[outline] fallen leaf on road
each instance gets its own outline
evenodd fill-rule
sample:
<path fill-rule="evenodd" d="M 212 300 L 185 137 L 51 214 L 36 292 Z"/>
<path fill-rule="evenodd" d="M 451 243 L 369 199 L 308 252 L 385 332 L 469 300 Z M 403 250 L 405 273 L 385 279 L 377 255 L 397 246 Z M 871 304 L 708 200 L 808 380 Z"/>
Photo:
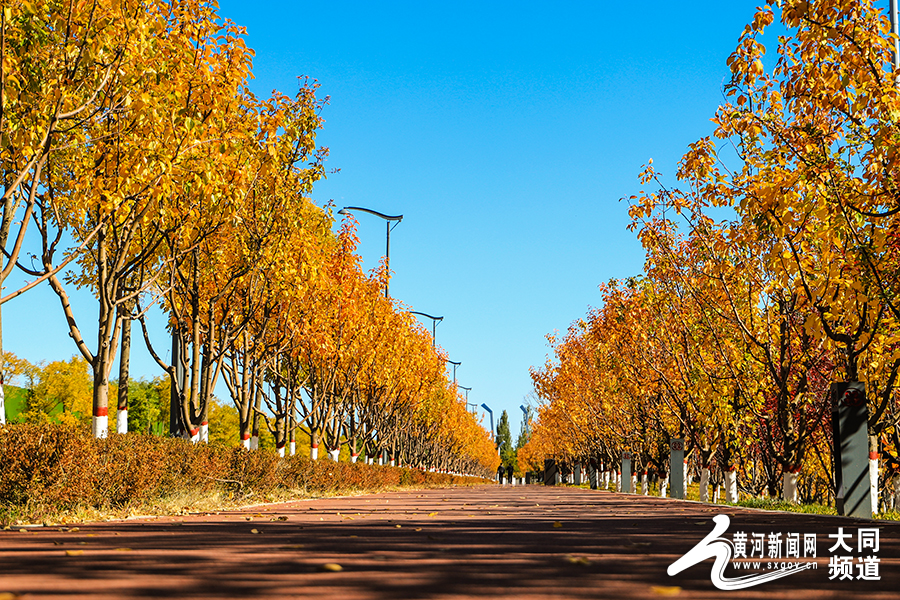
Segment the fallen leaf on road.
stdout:
<path fill-rule="evenodd" d="M 338 572 L 343 570 L 342 565 L 335 563 L 325 563 L 318 568 L 322 571 Z"/>
<path fill-rule="evenodd" d="M 73 527 L 68 530 L 70 532 L 76 532 L 80 531 L 78 527 Z"/>
<path fill-rule="evenodd" d="M 570 555 L 566 556 L 567 561 L 573 564 L 580 564 L 587 565 L 590 561 L 585 557 L 578 557 Z"/>
<path fill-rule="evenodd" d="M 419 532 L 422 531 L 422 528 L 415 528 L 415 531 Z"/>
<path fill-rule="evenodd" d="M 679 595 L 681 591 L 681 588 L 677 586 L 651 586 L 651 590 L 654 594 L 667 597 Z"/>
<path fill-rule="evenodd" d="M 560 528 L 562 527 L 562 523 L 558 521 L 557 521 L 553 523 L 553 527 L 556 528 Z"/>
<path fill-rule="evenodd" d="M 4 593 L 0 593 L 0 600 L 17 600 L 21 598 L 21 596 L 17 594 L 13 593 L 5 592 Z"/>
<path fill-rule="evenodd" d="M 396 524 L 395 527 L 396 528 L 400 528 L 403 527 L 399 524 Z"/>
<path fill-rule="evenodd" d="M 279 521 L 286 521 L 290 518 L 286 516 L 278 516 L 277 519 Z"/>
<path fill-rule="evenodd" d="M 429 517 L 434 517 L 438 515 L 438 512 L 433 512 L 428 514 Z"/>
<path fill-rule="evenodd" d="M 18 531 L 21 533 L 28 533 L 28 530 L 23 528 Z"/>
<path fill-rule="evenodd" d="M 250 533 L 254 534 L 258 534 L 259 532 L 259 530 L 255 529 L 251 529 Z"/>
<path fill-rule="evenodd" d="M 65 552 L 67 556 L 79 556 L 84 554 L 84 550 L 66 550 Z"/>

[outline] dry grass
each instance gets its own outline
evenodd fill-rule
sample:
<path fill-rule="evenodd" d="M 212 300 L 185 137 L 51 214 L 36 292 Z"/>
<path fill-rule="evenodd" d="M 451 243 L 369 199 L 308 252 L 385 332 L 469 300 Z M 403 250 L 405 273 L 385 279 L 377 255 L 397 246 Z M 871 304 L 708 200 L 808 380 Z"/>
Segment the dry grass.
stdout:
<path fill-rule="evenodd" d="M 399 489 L 481 484 L 486 480 L 372 465 L 314 461 L 298 456 L 280 458 L 272 451 L 247 451 L 222 445 L 193 445 L 183 440 L 131 433 L 102 440 L 93 439 L 88 432 L 61 426 L 10 425 L 0 429 L 0 526 L 8 527 L 30 523 L 58 524 L 122 518 L 138 515 L 176 515 L 194 512 L 206 512 L 261 503 Z"/>

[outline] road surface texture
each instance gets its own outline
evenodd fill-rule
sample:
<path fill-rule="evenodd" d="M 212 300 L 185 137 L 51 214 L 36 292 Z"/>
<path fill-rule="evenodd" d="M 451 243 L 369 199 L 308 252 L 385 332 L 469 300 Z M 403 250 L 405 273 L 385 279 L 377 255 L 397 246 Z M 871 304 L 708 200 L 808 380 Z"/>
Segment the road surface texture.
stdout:
<path fill-rule="evenodd" d="M 355 496 L 265 505 L 238 510 L 58 527 L 32 527 L 0 532 L 0 599 L 240 598 L 395 599 L 518 598 L 548 599 L 563 598 L 790 598 L 900 598 L 900 525 L 829 517 L 767 512 L 573 488 L 533 486 L 482 486 Z M 766 538 L 763 552 L 782 550 L 789 533 L 798 533 L 802 558 L 804 535 L 816 534 L 816 559 L 805 559 L 818 567 L 756 586 L 734 591 L 722 591 L 712 585 L 713 562 L 710 558 L 671 577 L 666 568 L 711 533 L 718 513 L 730 516 L 730 526 L 723 537 L 731 541 L 737 531 L 747 533 L 746 555 L 752 555 L 752 539 Z M 847 555 L 857 565 L 867 554 L 877 557 L 864 568 L 828 569 L 833 556 Z M 725 578 L 766 573 L 765 559 L 758 570 L 740 571 L 729 565 Z M 859 552 L 859 529 L 878 529 L 878 549 L 874 549 L 871 531 L 863 533 L 865 552 Z M 844 545 L 831 553 L 841 532 Z"/>

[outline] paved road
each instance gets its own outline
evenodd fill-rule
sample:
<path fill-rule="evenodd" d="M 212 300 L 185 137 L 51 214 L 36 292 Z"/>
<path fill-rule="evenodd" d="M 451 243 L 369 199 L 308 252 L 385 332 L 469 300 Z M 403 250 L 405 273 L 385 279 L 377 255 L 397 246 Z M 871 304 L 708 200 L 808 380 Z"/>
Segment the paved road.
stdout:
<path fill-rule="evenodd" d="M 838 518 L 763 512 L 571 488 L 485 486 L 481 487 L 390 493 L 268 505 L 233 511 L 80 525 L 76 528 L 44 527 L 0 532 L 0 599 L 165 598 L 323 598 L 392 600 L 407 598 L 453 599 L 458 598 L 731 598 L 900 598 L 900 526 Z M 723 537 L 731 540 L 735 532 L 770 534 L 817 534 L 817 568 L 740 591 L 720 591 L 711 584 L 711 559 L 670 578 L 665 569 L 710 533 L 716 514 L 729 514 L 731 525 Z M 858 527 L 879 529 L 878 569 L 881 580 L 829 580 L 830 549 L 841 526 L 854 552 L 836 551 L 858 557 Z M 757 571 L 737 572 L 729 566 L 728 578 Z"/>

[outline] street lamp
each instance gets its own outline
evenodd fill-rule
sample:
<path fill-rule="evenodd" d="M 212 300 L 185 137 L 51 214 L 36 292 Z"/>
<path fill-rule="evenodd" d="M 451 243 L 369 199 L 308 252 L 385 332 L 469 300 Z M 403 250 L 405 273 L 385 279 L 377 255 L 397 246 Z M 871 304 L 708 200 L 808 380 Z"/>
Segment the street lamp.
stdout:
<path fill-rule="evenodd" d="M 468 407 L 469 403 L 468 402 L 468 392 L 472 390 L 472 388 L 459 385 L 458 384 L 459 389 L 461 389 L 465 391 L 465 395 L 467 407 Z"/>
<path fill-rule="evenodd" d="M 449 360 L 445 361 L 453 365 L 453 381 L 455 386 L 457 384 L 456 375 L 456 368 L 461 365 L 461 361 L 459 362 L 455 362 L 448 359 Z"/>
<path fill-rule="evenodd" d="M 422 312 L 414 311 L 410 311 L 410 314 L 418 315 L 429 318 L 433 320 L 433 348 L 435 347 L 436 341 L 435 343 L 436 337 L 436 323 L 443 320 L 443 316 L 439 317 L 435 317 Z"/>
<path fill-rule="evenodd" d="M 484 403 L 480 406 L 489 413 L 490 418 L 491 430 L 492 440 L 496 441 L 494 429 L 493 418 L 493 414 L 491 409 Z"/>
<path fill-rule="evenodd" d="M 389 262 L 390 240 L 390 233 L 392 229 L 402 221 L 403 215 L 391 216 L 369 209 L 360 207 L 348 206 L 338 211 L 338 214 L 345 215 L 350 211 L 361 211 L 369 213 L 379 217 L 386 221 L 386 241 L 385 264 L 386 270 L 388 271 L 386 280 L 385 297 L 388 298 Z M 392 227 L 391 223 L 392 221 L 397 221 Z"/>
<path fill-rule="evenodd" d="M 520 404 L 520 408 L 524 414 L 525 424 L 525 429 L 526 433 L 530 433 L 530 425 L 529 410 L 526 406 Z"/>

